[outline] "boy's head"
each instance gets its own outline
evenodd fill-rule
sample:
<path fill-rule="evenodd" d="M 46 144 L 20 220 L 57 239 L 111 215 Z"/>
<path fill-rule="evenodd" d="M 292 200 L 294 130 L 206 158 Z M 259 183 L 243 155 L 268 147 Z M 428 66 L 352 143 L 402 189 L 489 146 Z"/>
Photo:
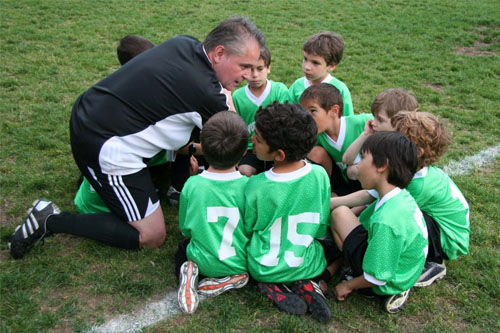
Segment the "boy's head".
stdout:
<path fill-rule="evenodd" d="M 417 170 L 418 161 L 417 154 L 417 149 L 414 143 L 401 133 L 393 131 L 381 131 L 373 134 L 368 137 L 361 147 L 362 159 L 358 165 L 359 179 L 364 189 L 374 188 L 373 183 L 377 178 L 373 176 L 374 168 L 382 170 L 385 168 L 388 169 L 387 182 L 404 189 L 409 183 Z M 366 163 L 371 161 L 371 166 Z"/>
<path fill-rule="evenodd" d="M 123 65 L 136 56 L 141 53 L 145 51 L 154 47 L 155 45 L 150 40 L 138 35 L 127 35 L 121 39 L 117 48 L 117 54 L 121 65 Z"/>
<path fill-rule="evenodd" d="M 402 133 L 408 137 L 411 141 L 415 143 L 418 149 L 418 154 L 419 158 L 418 169 L 436 163 L 439 159 L 446 151 L 450 142 L 450 137 L 446 128 L 439 120 L 436 116 L 428 112 L 400 111 L 392 118 L 391 123 L 395 130 Z"/>
<path fill-rule="evenodd" d="M 340 91 L 332 85 L 328 83 L 322 83 L 315 85 L 313 85 L 304 90 L 299 100 L 300 104 L 310 113 L 316 122 L 318 129 L 318 133 L 324 132 L 331 121 L 333 119 L 342 117 L 343 113 L 343 100 Z"/>
<path fill-rule="evenodd" d="M 245 123 L 237 113 L 230 111 L 221 111 L 210 117 L 203 127 L 200 136 L 204 157 L 213 169 L 225 170 L 234 167 L 242 157 L 246 151 L 248 143 L 248 131 Z"/>
<path fill-rule="evenodd" d="M 265 46 L 262 46 L 260 50 L 260 56 L 258 61 L 256 65 L 251 68 L 251 73 L 247 80 L 250 87 L 256 89 L 260 88 L 267 83 L 267 77 L 271 70 L 270 66 L 271 62 L 271 57 L 269 49 Z"/>
<path fill-rule="evenodd" d="M 371 106 L 371 111 L 374 117 L 374 124 L 373 126 L 375 131 L 392 130 L 391 119 L 396 113 L 403 110 L 414 111 L 418 110 L 418 103 L 416 99 L 413 95 L 401 88 L 392 88 L 382 92 L 376 97 Z"/>
<path fill-rule="evenodd" d="M 304 159 L 316 143 L 317 127 L 315 122 L 311 116 L 299 105 L 286 103 L 282 105 L 276 102 L 266 107 L 259 109 L 255 116 L 255 122 L 256 132 L 252 139 L 254 146 L 254 152 L 260 160 L 273 160 L 276 154 L 280 154 L 284 157 L 283 161 L 292 162 Z"/>
<path fill-rule="evenodd" d="M 342 36 L 331 31 L 323 31 L 309 37 L 303 45 L 304 57 L 302 66 L 306 78 L 314 84 L 321 82 L 330 72 L 334 70 L 337 64 L 341 61 L 344 48 L 344 41 Z"/>

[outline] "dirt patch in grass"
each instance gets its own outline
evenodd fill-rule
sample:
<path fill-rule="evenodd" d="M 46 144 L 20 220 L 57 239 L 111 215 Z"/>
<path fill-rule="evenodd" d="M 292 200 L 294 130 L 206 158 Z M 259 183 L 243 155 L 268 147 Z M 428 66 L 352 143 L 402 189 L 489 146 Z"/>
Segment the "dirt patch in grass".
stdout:
<path fill-rule="evenodd" d="M 438 91 L 442 91 L 444 90 L 444 86 L 440 85 L 436 85 L 428 83 L 426 84 L 422 84 L 426 87 L 428 87 L 434 90 Z"/>
<path fill-rule="evenodd" d="M 468 55 L 473 56 L 492 56 L 499 55 L 499 53 L 494 51 L 481 50 L 481 48 L 484 48 L 490 46 L 491 44 L 480 41 L 476 41 L 474 45 L 470 47 L 461 47 L 456 50 L 455 51 L 456 54 Z"/>

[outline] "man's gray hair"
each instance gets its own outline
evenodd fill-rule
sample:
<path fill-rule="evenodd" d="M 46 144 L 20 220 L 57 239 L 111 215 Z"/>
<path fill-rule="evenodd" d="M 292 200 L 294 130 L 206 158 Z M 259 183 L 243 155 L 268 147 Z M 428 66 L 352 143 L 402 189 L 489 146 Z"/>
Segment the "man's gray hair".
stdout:
<path fill-rule="evenodd" d="M 229 55 L 243 55 L 245 51 L 245 46 L 250 39 L 256 40 L 260 47 L 265 46 L 266 38 L 260 31 L 253 22 L 252 22 L 246 17 L 236 16 L 232 16 L 222 22 L 210 32 L 203 43 L 206 51 L 207 52 L 214 50 L 219 45 L 223 45 L 227 51 Z"/>

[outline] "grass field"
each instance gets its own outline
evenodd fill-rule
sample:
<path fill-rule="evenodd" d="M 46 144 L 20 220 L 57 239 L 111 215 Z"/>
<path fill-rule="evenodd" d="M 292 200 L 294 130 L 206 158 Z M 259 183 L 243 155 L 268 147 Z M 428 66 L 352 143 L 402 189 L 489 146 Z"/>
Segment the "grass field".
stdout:
<path fill-rule="evenodd" d="M 189 34 L 201 40 L 220 21 L 234 13 L 249 16 L 267 37 L 273 59 L 271 79 L 290 85 L 301 73 L 302 44 L 308 36 L 321 30 L 333 30 L 342 34 L 346 43 L 344 58 L 333 74 L 346 83 L 351 91 L 355 112 L 367 112 L 374 97 L 386 88 L 401 87 L 414 92 L 423 110 L 432 112 L 445 121 L 453 135 L 453 143 L 439 166 L 475 154 L 486 148 L 498 145 L 500 136 L 500 4 L 498 0 L 468 1 L 294 1 L 158 1 L 0 0 L 0 332 L 83 331 L 118 315 L 133 312 L 177 289 L 173 274 L 174 254 L 182 238 L 178 229 L 176 208 L 164 206 L 168 238 L 161 248 L 153 250 L 127 251 L 106 247 L 91 241 L 65 235 L 53 236 L 19 262 L 9 256 L 7 240 L 33 200 L 43 196 L 49 198 L 65 210 L 75 211 L 72 201 L 78 172 L 70 151 L 68 123 L 73 102 L 86 89 L 118 68 L 116 49 L 119 39 L 129 33 L 140 34 L 158 43 L 180 34 Z M 471 205 L 471 237 L 470 254 L 448 264 L 448 276 L 433 287 L 415 290 L 402 314 L 385 314 L 376 302 L 354 294 L 341 304 L 331 300 L 332 318 L 328 324 L 318 324 L 310 316 L 296 317 L 279 312 L 254 286 L 203 302 L 194 316 L 178 315 L 143 330 L 150 332 L 179 331 L 414 331 L 500 331 L 500 208 L 500 159 L 469 174 L 453 177 Z"/>

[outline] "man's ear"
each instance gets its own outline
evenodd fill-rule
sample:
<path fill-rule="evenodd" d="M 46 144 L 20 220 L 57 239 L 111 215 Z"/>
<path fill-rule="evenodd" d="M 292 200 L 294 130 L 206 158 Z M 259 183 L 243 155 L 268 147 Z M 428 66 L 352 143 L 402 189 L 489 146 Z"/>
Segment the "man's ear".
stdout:
<path fill-rule="evenodd" d="M 214 50 L 213 53 L 213 59 L 216 63 L 220 63 L 221 62 L 223 57 L 225 56 L 227 52 L 224 46 L 222 45 L 217 45 Z"/>
<path fill-rule="evenodd" d="M 278 162 L 282 162 L 285 161 L 286 156 L 285 152 L 281 149 L 279 149 L 274 152 L 274 160 Z"/>

